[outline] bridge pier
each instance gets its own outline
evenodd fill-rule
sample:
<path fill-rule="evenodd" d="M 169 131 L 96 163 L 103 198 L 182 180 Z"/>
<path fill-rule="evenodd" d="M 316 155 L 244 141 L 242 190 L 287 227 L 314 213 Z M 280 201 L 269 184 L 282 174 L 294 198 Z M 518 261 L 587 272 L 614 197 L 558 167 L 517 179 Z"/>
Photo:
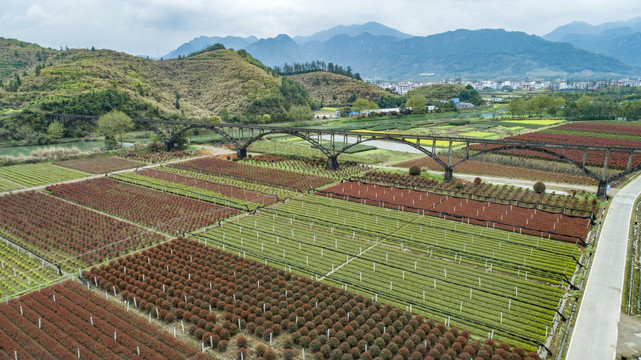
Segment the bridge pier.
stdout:
<path fill-rule="evenodd" d="M 453 179 L 453 168 L 451 167 L 446 167 L 445 169 L 444 178 L 444 182 L 451 182 Z"/>
<path fill-rule="evenodd" d="M 607 195 L 607 187 L 608 183 L 605 181 L 600 181 L 598 186 L 597 193 L 597 198 L 601 199 L 605 199 Z"/>
<path fill-rule="evenodd" d="M 238 148 L 237 151 L 237 156 L 238 160 L 241 160 L 247 157 L 247 149 L 245 148 Z"/>
<path fill-rule="evenodd" d="M 326 167 L 326 169 L 331 170 L 338 170 L 339 168 L 339 164 L 337 160 L 337 157 L 333 156 L 335 157 L 328 157 Z"/>

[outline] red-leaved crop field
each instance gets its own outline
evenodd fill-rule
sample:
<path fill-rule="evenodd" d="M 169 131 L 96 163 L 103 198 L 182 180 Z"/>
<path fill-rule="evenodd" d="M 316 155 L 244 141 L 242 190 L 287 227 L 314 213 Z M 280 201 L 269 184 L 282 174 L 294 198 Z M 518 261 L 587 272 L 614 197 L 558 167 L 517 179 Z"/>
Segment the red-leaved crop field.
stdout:
<path fill-rule="evenodd" d="M 515 141 L 523 141 L 542 142 L 550 144 L 580 145 L 589 146 L 616 147 L 630 149 L 641 149 L 641 141 L 627 140 L 607 138 L 597 138 L 589 136 L 580 136 L 560 134 L 552 134 L 539 132 L 535 132 L 504 138 L 504 140 Z M 608 167 L 616 169 L 626 169 L 629 159 L 629 152 L 617 152 L 611 151 L 608 157 Z M 551 160 L 559 160 L 554 156 L 528 150 L 505 150 L 498 153 Z M 602 167 L 607 154 L 603 151 L 588 151 L 586 157 L 586 164 L 597 167 Z M 580 150 L 566 149 L 564 156 L 578 163 L 582 163 L 584 152 Z M 633 157 L 631 165 L 634 167 L 641 165 L 641 155 L 637 155 Z M 549 148 L 548 150 L 562 155 L 563 150 L 558 148 Z M 483 145 L 477 144 L 470 147 L 473 150 L 483 150 Z M 488 149 L 499 147 L 499 145 L 488 145 Z"/>
<path fill-rule="evenodd" d="M 373 205 L 443 217 L 488 227 L 504 229 L 509 231 L 547 237 L 570 242 L 584 241 L 590 229 L 591 219 L 586 217 L 566 215 L 516 206 L 460 198 L 434 194 L 427 192 L 354 182 L 344 182 L 316 193 Z"/>
<path fill-rule="evenodd" d="M 641 128 L 637 125 L 620 123 L 586 122 L 571 122 L 569 123 L 563 124 L 550 129 L 548 130 L 557 131 L 567 131 L 584 133 L 605 134 L 609 134 L 620 137 L 641 137 Z"/>
<path fill-rule="evenodd" d="M 219 193 L 227 197 L 268 205 L 278 201 L 277 196 L 252 191 L 233 186 L 181 175 L 152 169 L 143 169 L 145 170 L 138 171 L 137 174 L 152 178 L 159 179 L 176 183 Z"/>
<path fill-rule="evenodd" d="M 238 161 L 233 161 L 212 157 L 201 158 L 179 163 L 171 164 L 170 167 L 200 173 L 212 175 L 221 175 L 264 184 L 280 186 L 281 185 L 295 188 L 301 191 L 305 191 L 311 188 L 315 188 L 332 183 L 334 179 L 327 177 L 318 176 L 295 172 L 246 164 Z"/>
<path fill-rule="evenodd" d="M 534 360 L 540 357 L 535 353 L 526 353 L 522 348 L 512 348 L 506 343 L 496 344 L 492 339 L 481 342 L 471 339 L 469 331 L 456 329 L 397 308 L 321 283 L 184 239 L 176 239 L 132 255 L 123 257 L 99 268 L 93 268 L 82 275 L 91 283 L 96 283 L 107 291 L 115 291 L 136 308 L 168 323 L 180 318 L 190 324 L 189 333 L 208 347 L 225 351 L 229 340 L 243 330 L 265 341 L 278 341 L 288 345 L 281 355 L 298 356 L 305 348 L 310 358 L 327 359 L 331 358 L 372 359 L 379 356 L 391 359 L 395 353 L 405 358 L 464 359 L 470 360 L 478 356 L 500 360 L 515 359 Z"/>
<path fill-rule="evenodd" d="M 585 216 L 590 214 L 595 208 L 596 204 L 588 196 L 569 196 L 548 192 L 544 194 L 538 194 L 531 189 L 518 186 L 500 185 L 484 182 L 478 184 L 473 182 L 457 181 L 446 183 L 425 177 L 378 171 L 370 171 L 361 176 L 354 177 L 350 180 L 366 183 L 388 185 L 432 192 L 439 194 L 445 194 L 474 199 L 527 207 L 536 207 L 540 209 Z"/>
<path fill-rule="evenodd" d="M 56 195 L 93 208 L 142 224 L 170 232 L 189 232 L 213 224 L 218 220 L 238 213 L 237 210 L 198 200 L 125 183 L 108 178 L 100 178 L 81 182 L 55 185 L 46 188 Z"/>
<path fill-rule="evenodd" d="M 77 283 L 66 281 L 0 304 L 0 355 L 2 359 L 32 359 L 36 360 L 51 359 L 124 359 L 136 358 L 153 360 L 208 359 L 196 349 L 175 339 L 168 333 L 161 330 L 101 297 L 97 296 Z"/>
<path fill-rule="evenodd" d="M 62 261 L 70 257 L 77 257 L 84 265 L 98 263 L 108 257 L 115 257 L 125 252 L 149 246 L 163 239 L 162 235 L 147 231 L 139 227 L 73 204 L 49 195 L 35 191 L 31 191 L 0 197 L 0 231 L 7 237 L 40 255 L 56 262 Z M 61 266 L 65 268 L 65 262 Z"/>
<path fill-rule="evenodd" d="M 93 158 L 88 158 L 76 159 L 54 162 L 54 164 L 65 167 L 81 171 L 97 174 L 133 168 L 143 164 L 142 163 L 121 158 L 115 157 L 95 157 Z"/>

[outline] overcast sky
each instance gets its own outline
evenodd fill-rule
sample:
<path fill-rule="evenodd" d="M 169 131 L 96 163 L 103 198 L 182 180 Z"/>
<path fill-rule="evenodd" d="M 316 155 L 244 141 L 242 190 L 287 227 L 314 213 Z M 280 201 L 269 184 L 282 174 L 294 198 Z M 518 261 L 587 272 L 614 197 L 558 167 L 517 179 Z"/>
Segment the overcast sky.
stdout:
<path fill-rule="evenodd" d="M 117 50 L 137 55 L 161 56 L 197 36 L 224 36 L 228 35 L 270 37 L 285 33 L 291 36 L 308 35 L 338 25 L 349 25 L 375 21 L 412 35 L 423 36 L 459 29 L 502 28 L 513 31 L 523 31 L 530 34 L 543 35 L 562 25 L 574 21 L 585 21 L 592 24 L 630 19 L 641 14 L 641 1 L 627 0 L 368 0 L 126 0 L 0 0 L 0 37 L 15 38 L 49 47 L 87 48 L 92 46 Z"/>

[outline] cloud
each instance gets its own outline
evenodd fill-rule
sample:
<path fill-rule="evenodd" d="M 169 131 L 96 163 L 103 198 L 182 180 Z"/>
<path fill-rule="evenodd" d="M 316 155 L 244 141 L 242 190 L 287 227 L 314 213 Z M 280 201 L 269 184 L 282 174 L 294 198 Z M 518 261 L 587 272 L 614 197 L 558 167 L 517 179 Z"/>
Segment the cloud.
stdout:
<path fill-rule="evenodd" d="M 607 21 L 628 20 L 631 14 L 641 14 L 641 3 L 627 0 L 567 0 L 563 1 L 555 0 L 400 0 L 395 2 L 384 0 L 332 0 L 311 2 L 307 0 L 275 0 L 269 1 L 241 0 L 4 0 L 0 2 L 0 36 L 16 38 L 52 47 L 60 46 L 110 48 L 134 54 L 147 54 L 155 56 L 165 53 L 198 36 L 227 35 L 271 37 L 284 32 L 291 36 L 306 35 L 338 25 L 349 25 L 375 21 L 413 35 L 423 36 L 461 28 L 475 29 L 486 28 L 501 28 L 541 35 L 548 33 L 558 26 L 574 21 L 585 21 L 595 24 Z"/>

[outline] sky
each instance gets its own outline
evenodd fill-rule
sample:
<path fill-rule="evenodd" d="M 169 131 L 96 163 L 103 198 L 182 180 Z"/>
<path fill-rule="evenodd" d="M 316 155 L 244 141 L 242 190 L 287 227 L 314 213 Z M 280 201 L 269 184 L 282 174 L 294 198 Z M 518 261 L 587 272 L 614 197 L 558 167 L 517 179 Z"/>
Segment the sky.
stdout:
<path fill-rule="evenodd" d="M 339 25 L 363 24 L 372 20 L 412 35 L 423 36 L 459 29 L 502 28 L 511 31 L 523 31 L 529 34 L 542 35 L 549 33 L 557 27 L 575 21 L 584 21 L 594 25 L 606 22 L 625 20 L 641 15 L 641 1 L 619 0 L 360 0 L 74 0 L 0 0 L 0 37 L 13 38 L 49 47 L 89 48 L 93 46 L 121 51 L 131 54 L 159 57 L 198 36 L 243 36 L 272 37 L 282 33 L 292 36 L 307 35 Z"/>

